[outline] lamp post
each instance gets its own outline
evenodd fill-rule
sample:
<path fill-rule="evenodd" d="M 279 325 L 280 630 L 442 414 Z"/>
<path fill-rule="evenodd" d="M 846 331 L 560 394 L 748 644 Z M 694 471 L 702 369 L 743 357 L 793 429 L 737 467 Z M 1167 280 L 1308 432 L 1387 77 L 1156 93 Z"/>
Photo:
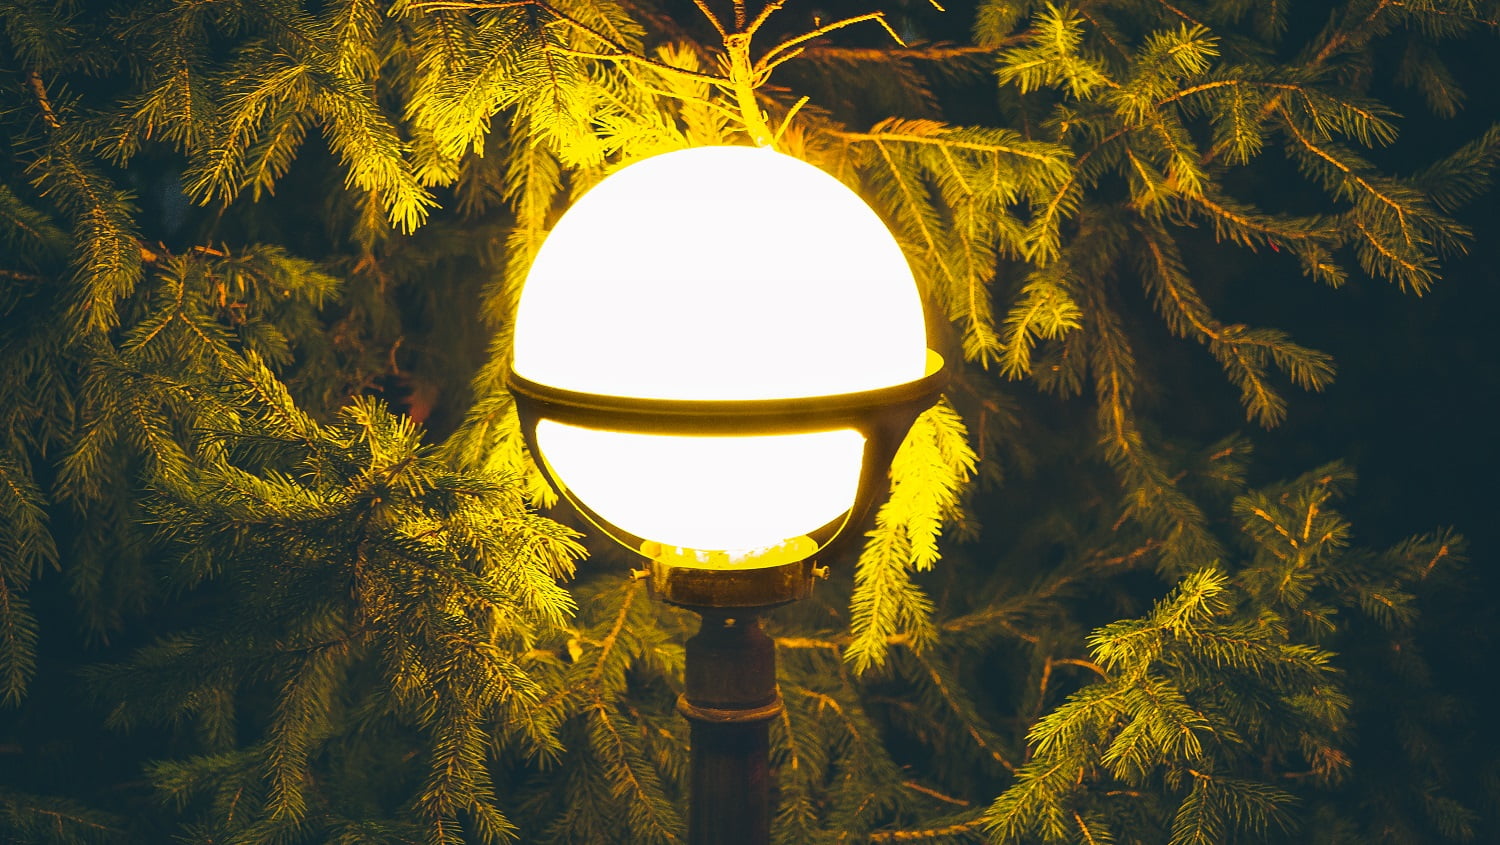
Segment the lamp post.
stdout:
<path fill-rule="evenodd" d="M 783 706 L 775 682 L 774 647 L 758 622 L 767 609 L 804 597 L 819 570 L 813 560 L 884 493 L 889 462 L 917 414 L 936 400 L 942 377 L 942 359 L 927 348 L 920 296 L 899 246 L 876 214 L 840 181 L 802 161 L 759 147 L 701 147 L 650 157 L 619 170 L 585 193 L 562 217 L 535 257 L 516 314 L 513 367 L 508 379 L 530 449 L 551 484 L 600 530 L 648 559 L 647 577 L 654 597 L 698 612 L 702 628 L 687 644 L 685 689 L 677 708 L 691 722 L 690 845 L 761 845 L 769 841 L 768 726 Z"/>

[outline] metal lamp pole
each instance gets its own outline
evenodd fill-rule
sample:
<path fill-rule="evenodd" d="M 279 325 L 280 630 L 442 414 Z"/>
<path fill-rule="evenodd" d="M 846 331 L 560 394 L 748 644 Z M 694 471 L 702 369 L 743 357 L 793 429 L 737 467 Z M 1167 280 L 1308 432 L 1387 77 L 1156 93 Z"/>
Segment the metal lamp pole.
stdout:
<path fill-rule="evenodd" d="M 774 642 L 761 630 L 760 617 L 770 609 L 805 597 L 824 570 L 805 560 L 742 570 L 708 570 L 677 566 L 660 559 L 650 561 L 648 585 L 655 598 L 693 610 L 701 617 L 700 631 L 686 642 L 685 688 L 676 708 L 690 722 L 690 770 L 689 845 L 769 845 L 772 804 L 769 759 L 769 726 L 784 709 L 776 681 Z"/>
<path fill-rule="evenodd" d="M 756 614 L 703 611 L 700 631 L 686 642 L 686 690 L 677 703 L 678 711 L 691 722 L 689 845 L 768 845 L 770 837 L 769 721 L 781 713 L 783 705 L 776 685 L 774 643 L 762 630 Z"/>

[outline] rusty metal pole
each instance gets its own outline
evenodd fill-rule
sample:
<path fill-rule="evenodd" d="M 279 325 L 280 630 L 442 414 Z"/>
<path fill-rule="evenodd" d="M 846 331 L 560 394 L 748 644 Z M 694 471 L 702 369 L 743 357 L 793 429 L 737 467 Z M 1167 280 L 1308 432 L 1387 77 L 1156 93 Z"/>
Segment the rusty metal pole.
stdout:
<path fill-rule="evenodd" d="M 702 621 L 699 632 L 686 643 L 685 692 L 678 700 L 678 709 L 691 725 L 689 845 L 768 845 L 770 838 L 769 722 L 783 710 L 776 682 L 774 643 L 762 630 L 754 608 L 711 610 L 698 608 Z"/>

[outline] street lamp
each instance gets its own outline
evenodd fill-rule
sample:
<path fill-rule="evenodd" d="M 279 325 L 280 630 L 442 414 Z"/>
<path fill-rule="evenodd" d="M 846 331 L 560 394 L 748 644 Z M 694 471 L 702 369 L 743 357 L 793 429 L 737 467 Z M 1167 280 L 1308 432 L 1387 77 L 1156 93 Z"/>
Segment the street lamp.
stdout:
<path fill-rule="evenodd" d="M 686 689 L 677 706 L 692 725 L 691 845 L 756 845 L 769 841 L 768 720 L 780 712 L 772 643 L 759 628 L 759 613 L 808 594 L 816 569 L 813 560 L 883 494 L 889 463 L 917 414 L 935 401 L 942 380 L 942 360 L 927 348 L 921 298 L 898 244 L 872 209 L 834 177 L 800 160 L 760 147 L 700 147 L 653 156 L 619 170 L 585 193 L 559 220 L 533 262 L 517 308 L 511 387 L 531 452 L 550 483 L 602 532 L 649 559 L 649 585 L 655 597 L 700 613 L 702 628 L 687 644 Z"/>

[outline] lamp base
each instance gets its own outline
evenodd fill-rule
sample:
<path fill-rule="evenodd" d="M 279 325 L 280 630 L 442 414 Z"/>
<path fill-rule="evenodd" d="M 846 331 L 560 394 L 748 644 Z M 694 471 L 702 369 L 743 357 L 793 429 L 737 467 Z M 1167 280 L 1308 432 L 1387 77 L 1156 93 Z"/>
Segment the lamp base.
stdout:
<path fill-rule="evenodd" d="M 800 560 L 772 566 L 741 569 L 688 567 L 657 559 L 650 561 L 648 586 L 654 598 L 693 610 L 721 610 L 735 608 L 767 608 L 782 605 L 805 597 L 811 593 L 814 567 L 812 560 Z"/>

